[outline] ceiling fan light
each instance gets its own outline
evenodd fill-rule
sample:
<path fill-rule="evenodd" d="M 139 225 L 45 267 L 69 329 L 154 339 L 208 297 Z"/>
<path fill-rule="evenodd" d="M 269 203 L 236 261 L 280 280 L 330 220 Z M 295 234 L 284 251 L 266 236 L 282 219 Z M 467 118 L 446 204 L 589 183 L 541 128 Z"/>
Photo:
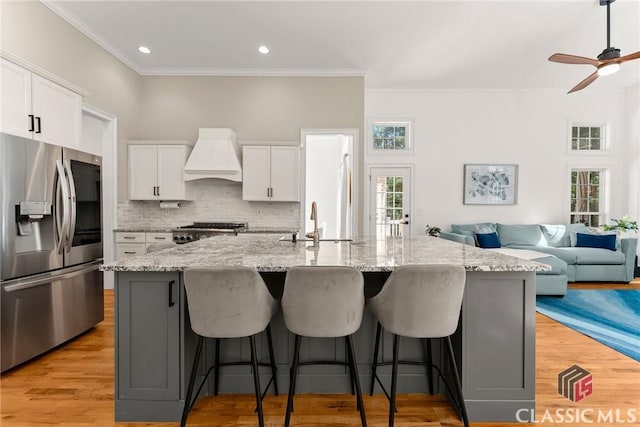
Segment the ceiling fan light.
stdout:
<path fill-rule="evenodd" d="M 620 63 L 616 62 L 613 62 L 599 67 L 597 71 L 598 75 L 601 76 L 605 76 L 613 74 L 620 70 Z"/>

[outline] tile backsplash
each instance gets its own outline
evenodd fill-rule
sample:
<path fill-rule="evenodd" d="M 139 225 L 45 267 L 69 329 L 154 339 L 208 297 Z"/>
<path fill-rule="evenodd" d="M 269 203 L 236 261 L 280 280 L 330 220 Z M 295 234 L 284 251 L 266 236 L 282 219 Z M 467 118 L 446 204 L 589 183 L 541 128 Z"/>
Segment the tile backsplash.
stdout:
<path fill-rule="evenodd" d="M 181 207 L 176 209 L 161 209 L 158 201 L 138 201 L 126 200 L 118 202 L 117 210 L 118 228 L 137 227 L 173 227 L 190 224 L 194 222 L 206 222 L 210 221 L 229 222 L 237 221 L 248 223 L 250 228 L 279 228 L 289 230 L 299 229 L 300 219 L 300 202 L 252 202 L 242 200 L 242 183 L 216 179 L 206 179 L 194 181 L 194 201 L 181 201 Z"/>

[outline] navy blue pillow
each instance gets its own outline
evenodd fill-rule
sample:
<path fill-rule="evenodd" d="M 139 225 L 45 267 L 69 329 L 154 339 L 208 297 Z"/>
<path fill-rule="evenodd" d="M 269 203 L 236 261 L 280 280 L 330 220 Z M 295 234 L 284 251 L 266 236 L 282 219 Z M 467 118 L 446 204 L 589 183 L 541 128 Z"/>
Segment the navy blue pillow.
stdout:
<path fill-rule="evenodd" d="M 496 232 L 491 233 L 476 233 L 476 237 L 478 244 L 479 248 L 500 248 L 501 244 Z"/>
<path fill-rule="evenodd" d="M 612 234 L 604 235 L 589 234 L 581 233 L 576 233 L 577 238 L 576 247 L 587 247 L 608 249 L 614 251 L 616 250 L 616 235 Z"/>

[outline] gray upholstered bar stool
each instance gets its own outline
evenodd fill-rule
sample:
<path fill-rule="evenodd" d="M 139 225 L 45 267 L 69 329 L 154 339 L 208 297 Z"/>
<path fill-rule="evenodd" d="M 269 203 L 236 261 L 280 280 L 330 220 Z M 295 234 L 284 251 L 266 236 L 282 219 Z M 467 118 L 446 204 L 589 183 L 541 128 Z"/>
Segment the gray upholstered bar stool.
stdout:
<path fill-rule="evenodd" d="M 330 338 L 345 337 L 348 363 L 336 362 L 349 366 L 352 385 L 355 385 L 357 408 L 360 412 L 361 424 L 366 427 L 366 418 L 351 336 L 360 328 L 364 309 L 364 281 L 361 271 L 348 267 L 301 266 L 292 268 L 287 272 L 281 304 L 287 329 L 295 334 L 294 352 L 290 372 L 290 381 L 285 420 L 285 427 L 289 427 L 293 403 L 293 397 L 295 393 L 297 373 L 299 365 L 337 363 L 333 361 L 299 361 L 301 337 L 321 337 Z"/>
<path fill-rule="evenodd" d="M 272 297 L 263 280 L 256 270 L 245 267 L 212 267 L 208 268 L 189 268 L 184 271 L 184 283 L 186 291 L 191 327 L 198 336 L 197 344 L 180 425 L 185 426 L 188 414 L 213 368 L 216 372 L 215 394 L 217 394 L 217 379 L 220 366 L 229 365 L 250 364 L 252 368 L 259 426 L 264 426 L 262 406 L 263 394 L 260 387 L 258 365 L 270 365 L 272 377 L 266 388 L 267 390 L 273 381 L 275 394 L 277 395 L 276 368 L 269 324 L 278 307 L 278 302 Z M 235 362 L 219 363 L 219 339 L 249 337 L 252 362 Z M 205 338 L 216 338 L 216 361 L 208 370 L 193 399 L 193 390 L 197 374 L 197 370 Z M 266 329 L 271 363 L 266 364 L 257 362 L 255 336 Z"/>
<path fill-rule="evenodd" d="M 454 378 L 454 386 L 459 413 L 465 426 L 468 427 L 468 420 L 457 367 L 450 338 L 457 328 L 465 286 L 466 276 L 464 267 L 451 265 L 411 265 L 399 267 L 393 271 L 378 294 L 367 301 L 367 305 L 378 319 L 372 368 L 371 393 L 376 379 L 390 400 L 389 419 L 389 426 L 393 427 L 396 409 L 396 396 L 398 369 L 398 364 L 422 364 L 427 365 L 430 392 L 433 394 L 432 369 L 436 368 L 446 387 L 450 388 L 440 370 L 431 361 L 431 338 L 445 338 L 449 360 L 451 364 Z M 385 329 L 393 335 L 393 351 L 391 390 L 388 394 L 376 373 L 377 367 L 388 362 L 378 362 L 381 328 Z M 427 339 L 427 362 L 417 362 L 399 361 L 398 357 L 400 336 L 406 337 Z"/>

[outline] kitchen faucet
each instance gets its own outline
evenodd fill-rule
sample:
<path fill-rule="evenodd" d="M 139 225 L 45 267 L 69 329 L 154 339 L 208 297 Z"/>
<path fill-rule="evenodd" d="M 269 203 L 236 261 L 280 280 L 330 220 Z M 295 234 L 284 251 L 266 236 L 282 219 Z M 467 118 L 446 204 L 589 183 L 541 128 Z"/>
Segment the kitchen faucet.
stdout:
<path fill-rule="evenodd" d="M 310 219 L 314 221 L 314 228 L 313 232 L 306 233 L 306 237 L 314 239 L 313 240 L 314 244 L 319 242 L 318 220 L 317 217 L 317 203 L 313 200 L 311 207 L 311 214 Z"/>

